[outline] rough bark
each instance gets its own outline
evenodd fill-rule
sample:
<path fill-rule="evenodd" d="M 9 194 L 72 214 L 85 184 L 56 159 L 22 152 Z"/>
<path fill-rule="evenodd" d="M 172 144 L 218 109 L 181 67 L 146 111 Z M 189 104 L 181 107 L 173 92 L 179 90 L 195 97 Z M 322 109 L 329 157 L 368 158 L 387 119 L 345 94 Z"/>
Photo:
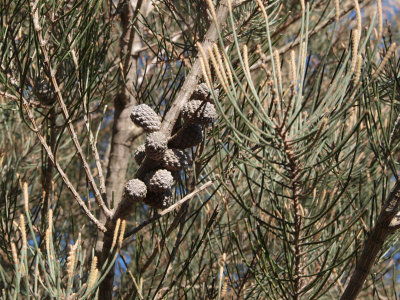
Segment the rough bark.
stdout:
<path fill-rule="evenodd" d="M 133 92 L 132 84 L 135 78 L 137 69 L 137 58 L 136 49 L 140 48 L 140 41 L 130 23 L 134 18 L 143 2 L 144 1 L 138 1 L 135 12 L 130 1 L 126 1 L 121 8 L 121 20 L 122 34 L 120 40 L 120 55 L 123 65 L 124 83 L 121 83 L 121 89 L 116 97 L 114 101 L 114 116 L 112 136 L 110 152 L 107 169 L 106 182 L 106 197 L 109 208 L 117 207 L 121 199 L 123 189 L 126 179 L 127 168 L 132 144 L 135 139 L 142 134 L 143 130 L 132 123 L 129 116 L 132 108 L 137 102 Z M 110 221 L 107 225 L 108 230 L 105 234 L 100 232 L 96 246 L 96 252 L 99 259 L 99 265 L 103 264 L 109 253 L 104 248 L 109 248 L 111 244 L 114 224 Z M 99 295 L 99 299 L 112 299 L 112 293 L 114 273 L 113 267 L 107 277 L 100 286 Z M 103 214 L 100 220 L 105 223 L 106 219 Z M 103 246 L 110 244 L 108 247 Z"/>
<path fill-rule="evenodd" d="M 136 103 L 135 99 L 133 99 L 127 103 L 122 102 L 118 97 L 114 103 L 115 108 L 114 113 L 114 119 L 112 140 L 106 179 L 106 191 L 108 206 L 110 207 L 116 207 L 120 201 L 127 171 L 127 164 L 130 154 L 132 143 L 143 131 L 132 123 L 129 116 L 132 108 Z"/>
<path fill-rule="evenodd" d="M 396 215 L 397 214 L 400 202 L 400 181 L 397 181 L 388 196 L 383 207 L 376 224 L 370 233 L 368 238 L 365 244 L 361 255 L 356 264 L 356 267 L 346 288 L 340 300 L 348 300 L 355 299 L 361 290 L 366 279 L 379 253 L 382 249 L 384 243 L 387 237 L 396 229 L 391 226 L 391 222 Z"/>

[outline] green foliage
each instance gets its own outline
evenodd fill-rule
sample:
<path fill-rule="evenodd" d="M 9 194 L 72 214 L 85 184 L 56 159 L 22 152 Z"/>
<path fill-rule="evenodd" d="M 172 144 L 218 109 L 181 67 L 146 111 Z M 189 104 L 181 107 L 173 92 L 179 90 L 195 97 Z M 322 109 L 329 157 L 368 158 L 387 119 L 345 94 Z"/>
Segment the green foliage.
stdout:
<path fill-rule="evenodd" d="M 224 252 L 233 253 L 228 273 L 231 287 L 252 276 L 255 285 L 246 292 L 247 297 L 276 299 L 305 297 L 313 300 L 329 293 L 336 299 L 341 294 L 340 283 L 345 281 L 355 262 L 354 258 L 360 249 L 360 241 L 365 239 L 377 218 L 381 204 L 386 198 L 399 169 L 394 155 L 398 141 L 389 141 L 397 116 L 399 94 L 396 88 L 399 76 L 398 67 L 398 56 L 392 53 L 377 55 L 382 47 L 377 39 L 371 37 L 374 20 L 362 35 L 357 55 L 362 55 L 361 74 L 351 68 L 354 52 L 343 49 L 336 55 L 337 24 L 332 25 L 324 44 L 312 45 L 309 33 L 312 14 L 308 6 L 302 17 L 298 53 L 276 57 L 274 44 L 280 45 L 269 22 L 265 27 L 264 45 L 256 41 L 241 41 L 236 32 L 238 21 L 231 14 L 231 28 L 235 42 L 225 51 L 219 50 L 229 63 L 230 71 L 212 62 L 213 69 L 220 70 L 219 82 L 227 96 L 217 102 L 222 121 L 213 133 L 215 146 L 220 156 L 217 164 L 226 197 L 230 199 L 229 210 L 235 212 L 235 221 L 227 219 L 220 238 L 226 240 Z M 381 281 L 389 266 L 383 261 L 371 282 L 375 285 Z M 397 238 L 393 238 L 382 251 L 382 258 L 387 251 L 397 252 Z M 268 55 L 273 61 L 268 69 L 260 64 Z M 275 13 L 271 7 L 268 18 L 274 19 Z M 241 261 L 242 267 L 239 273 L 237 261 Z M 235 227 L 231 222 L 246 225 Z M 233 80 L 226 76 L 231 71 Z M 246 49 L 259 49 L 255 53 Z"/>
<path fill-rule="evenodd" d="M 354 268 L 363 246 L 398 175 L 400 64 L 398 49 L 394 45 L 399 32 L 385 28 L 382 37 L 377 31 L 379 24 L 375 3 L 362 0 L 362 30 L 357 47 L 353 47 L 359 20 L 350 13 L 354 11 L 354 0 L 340 1 L 340 13 L 335 8 L 335 1 L 292 1 L 264 1 L 265 15 L 258 1 L 233 1 L 225 26 L 217 19 L 219 39 L 207 59 L 196 44 L 203 41 L 208 28 L 215 22 L 208 1 L 136 1 L 126 21 L 124 13 L 129 1 L 19 1 L 2 1 L 0 5 L 0 183 L 0 285 L 3 298 L 95 299 L 99 293 L 99 286 L 111 278 L 115 298 L 130 299 L 310 299 L 339 298 Z M 163 215 L 143 203 L 137 203 L 127 220 L 110 225 L 98 200 L 104 200 L 107 209 L 112 212 L 114 199 L 105 199 L 110 180 L 107 176 L 116 166 L 110 163 L 118 143 L 112 143 L 118 129 L 128 136 L 136 130 L 132 122 L 125 128 L 118 128 L 118 120 L 129 117 L 120 106 L 146 103 L 163 117 L 171 110 L 198 57 L 203 59 L 203 80 L 212 87 L 211 97 L 218 111 L 218 118 L 212 126 L 202 126 L 203 141 L 186 154 L 194 162 L 189 170 L 174 174 L 174 202 L 210 180 L 213 184 L 170 213 Z M 369 299 L 382 296 L 396 298 L 398 237 L 393 234 L 386 242 L 360 296 Z M 133 158 L 134 150 L 145 141 L 140 133 L 126 140 L 127 155 L 119 163 L 128 167 L 121 187 L 135 175 L 140 166 Z M 94 220 L 107 227 L 112 250 L 102 259 L 96 246 L 102 241 L 102 228 Z M 131 44 L 120 37 L 131 30 Z M 173 134 L 185 122 L 179 116 Z M 96 258 L 105 263 L 95 267 Z"/>

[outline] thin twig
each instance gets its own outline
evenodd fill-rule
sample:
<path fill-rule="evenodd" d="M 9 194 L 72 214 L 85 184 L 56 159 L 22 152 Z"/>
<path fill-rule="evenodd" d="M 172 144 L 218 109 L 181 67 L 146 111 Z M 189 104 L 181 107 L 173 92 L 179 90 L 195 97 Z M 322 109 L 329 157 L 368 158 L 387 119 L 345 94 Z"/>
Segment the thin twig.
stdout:
<path fill-rule="evenodd" d="M 88 114 L 88 110 L 86 106 L 86 96 L 85 94 L 83 101 L 85 111 L 84 112 L 83 116 L 84 120 L 89 136 L 89 143 L 93 154 L 95 159 L 96 167 L 98 171 L 98 175 L 100 184 L 100 190 L 103 196 L 104 195 L 106 194 L 105 179 L 103 172 L 101 163 L 98 151 L 89 122 L 87 115 Z M 79 65 L 77 57 L 74 49 L 71 49 L 71 53 L 75 67 L 75 72 L 78 79 L 79 73 L 78 68 Z M 111 212 L 108 209 L 105 205 L 104 205 L 103 209 L 107 210 L 105 212 L 103 211 L 106 215 L 110 215 Z M 81 84 L 79 80 L 78 80 L 77 80 L 79 87 Z"/>
<path fill-rule="evenodd" d="M 33 130 L 37 136 L 40 142 L 45 150 L 51 161 L 56 168 L 67 187 L 72 193 L 75 199 L 88 217 L 97 227 L 100 231 L 107 232 L 106 228 L 94 216 L 89 210 L 72 184 L 60 166 L 55 160 L 53 153 L 49 146 L 46 142 L 44 138 L 40 133 L 37 125 L 33 115 L 29 107 L 29 103 L 22 97 L 22 102 L 25 109 L 27 113 L 28 117 L 32 124 Z"/>
<path fill-rule="evenodd" d="M 69 113 L 66 106 L 61 93 L 59 86 L 55 77 L 55 72 L 51 64 L 49 56 L 46 47 L 46 43 L 42 35 L 42 29 L 39 22 L 39 10 L 37 6 L 38 2 L 31 1 L 31 13 L 33 20 L 34 28 L 39 40 L 39 45 L 41 49 L 44 59 L 45 65 L 46 63 L 49 70 L 50 75 L 50 79 L 54 87 L 55 91 L 57 95 L 58 104 L 59 104 L 64 118 L 67 123 L 67 127 L 70 134 L 72 140 L 80 158 L 82 164 L 90 185 L 93 190 L 96 201 L 106 216 L 109 218 L 111 217 L 111 212 L 107 208 L 100 193 L 96 183 L 94 179 L 89 166 L 85 158 L 80 144 L 77 138 L 77 135 L 70 119 Z"/>
<path fill-rule="evenodd" d="M 174 204 L 162 211 L 162 212 L 158 213 L 153 217 L 143 222 L 135 228 L 127 233 L 125 235 L 124 239 L 126 239 L 132 235 L 136 234 L 138 232 L 146 226 L 152 223 L 163 216 L 173 211 L 181 205 L 187 201 L 191 199 L 196 195 L 208 187 L 212 184 L 212 181 L 208 181 L 200 187 L 195 189 L 195 190 Z"/>
<path fill-rule="evenodd" d="M 320 24 L 316 26 L 313 30 L 309 32 L 308 37 L 310 38 L 312 37 L 323 29 L 325 28 L 336 20 L 336 15 L 331 16 L 333 17 L 327 18 Z M 280 55 L 284 54 L 298 45 L 299 45 L 302 40 L 300 36 L 299 36 L 291 43 L 287 44 L 279 49 L 278 51 Z M 250 68 L 251 71 L 255 70 L 260 67 L 261 67 L 263 62 L 264 63 L 270 61 L 272 58 L 269 54 L 264 61 L 253 64 Z M 343 16 L 350 12 L 354 9 L 354 4 L 349 4 L 343 8 L 340 12 L 340 16 Z M 359 3 L 363 3 L 364 1 L 359 1 Z"/>

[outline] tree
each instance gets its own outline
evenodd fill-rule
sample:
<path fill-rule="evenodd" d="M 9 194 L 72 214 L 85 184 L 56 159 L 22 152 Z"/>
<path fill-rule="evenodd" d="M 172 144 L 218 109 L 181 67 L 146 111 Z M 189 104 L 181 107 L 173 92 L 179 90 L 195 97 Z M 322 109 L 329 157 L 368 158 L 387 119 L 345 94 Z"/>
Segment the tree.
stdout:
<path fill-rule="evenodd" d="M 399 190 L 397 154 L 400 140 L 398 110 L 400 70 L 397 27 L 390 27 L 391 18 L 384 23 L 385 12 L 398 9 L 392 1 L 248 1 L 244 0 L 200 1 L 62 1 L 2 1 L 0 94 L 1 119 L 0 159 L 2 220 L 1 225 L 1 285 L 4 298 L 112 299 L 217 298 L 295 299 L 397 297 L 398 242 L 395 233 L 399 226 Z"/>

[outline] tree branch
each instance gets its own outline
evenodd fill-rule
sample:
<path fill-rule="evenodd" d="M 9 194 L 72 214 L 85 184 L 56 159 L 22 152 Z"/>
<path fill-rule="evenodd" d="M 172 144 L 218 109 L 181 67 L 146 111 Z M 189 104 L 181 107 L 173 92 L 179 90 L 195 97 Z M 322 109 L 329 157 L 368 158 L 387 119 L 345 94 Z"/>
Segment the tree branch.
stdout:
<path fill-rule="evenodd" d="M 146 226 L 152 223 L 163 216 L 173 211 L 179 207 L 184 203 L 189 200 L 193 198 L 193 197 L 201 192 L 212 184 L 212 181 L 208 181 L 208 182 L 202 185 L 201 187 L 197 188 L 193 191 L 177 202 L 159 213 L 158 213 L 153 217 L 143 222 L 135 228 L 127 233 L 125 236 L 125 239 L 135 234 L 141 230 Z"/>
<path fill-rule="evenodd" d="M 109 218 L 111 217 L 111 213 L 106 206 L 91 172 L 90 168 L 85 158 L 80 144 L 77 138 L 76 132 L 70 119 L 69 113 L 62 96 L 60 88 L 55 77 L 55 73 L 54 69 L 51 64 L 50 59 L 48 52 L 46 48 L 46 42 L 42 35 L 42 30 L 39 21 L 39 10 L 37 6 L 40 3 L 31 1 L 31 13 L 33 21 L 35 31 L 39 40 L 39 46 L 42 52 L 44 58 L 44 62 L 47 66 L 49 70 L 50 76 L 50 80 L 54 87 L 57 97 L 58 103 L 60 107 L 70 135 L 82 164 L 89 183 L 92 189 L 97 203 L 102 210 L 105 215 Z"/>
<path fill-rule="evenodd" d="M 87 207 L 74 187 L 60 166 L 56 161 L 52 151 L 48 144 L 46 142 L 43 136 L 40 134 L 39 129 L 36 123 L 33 115 L 30 109 L 27 101 L 22 97 L 22 103 L 28 115 L 28 117 L 32 124 L 33 128 L 32 128 L 46 152 L 52 163 L 56 168 L 67 187 L 72 193 L 75 199 L 84 212 L 89 218 L 97 227 L 100 231 L 104 232 L 108 231 L 103 224 L 97 219 L 95 217 L 90 211 Z"/>
<path fill-rule="evenodd" d="M 120 13 L 122 32 L 120 39 L 120 51 L 119 55 L 122 63 L 122 77 L 121 88 L 114 100 L 114 116 L 111 145 L 106 178 L 106 196 L 109 207 L 118 207 L 121 200 L 124 185 L 126 180 L 127 162 L 131 153 L 130 149 L 133 141 L 143 133 L 143 130 L 133 124 L 130 119 L 130 113 L 132 109 L 137 103 L 132 87 L 136 76 L 137 68 L 138 50 L 141 46 L 140 37 L 136 32 L 132 23 L 135 19 L 142 7 L 144 11 L 148 12 L 148 7 L 152 3 L 148 0 L 139 0 L 135 8 L 133 1 L 122 1 L 122 5 L 119 9 Z M 99 258 L 99 265 L 102 265 L 106 259 L 111 248 L 112 236 L 112 231 L 103 235 L 100 232 L 96 246 L 96 251 Z M 112 268 L 100 286 L 99 295 L 99 299 L 111 299 L 114 277 L 114 271 Z M 117 218 L 106 221 L 107 228 L 113 228 Z M 105 220 L 103 216 L 101 220 Z"/>
<path fill-rule="evenodd" d="M 393 231 L 393 227 L 397 224 L 398 220 L 393 221 L 397 214 L 400 202 L 400 182 L 398 179 L 390 192 L 381 211 L 376 224 L 365 243 L 361 256 L 357 262 L 356 267 L 346 288 L 340 300 L 348 300 L 355 299 L 361 290 L 364 283 L 379 253 L 382 249 L 384 243 L 387 238 Z"/>

